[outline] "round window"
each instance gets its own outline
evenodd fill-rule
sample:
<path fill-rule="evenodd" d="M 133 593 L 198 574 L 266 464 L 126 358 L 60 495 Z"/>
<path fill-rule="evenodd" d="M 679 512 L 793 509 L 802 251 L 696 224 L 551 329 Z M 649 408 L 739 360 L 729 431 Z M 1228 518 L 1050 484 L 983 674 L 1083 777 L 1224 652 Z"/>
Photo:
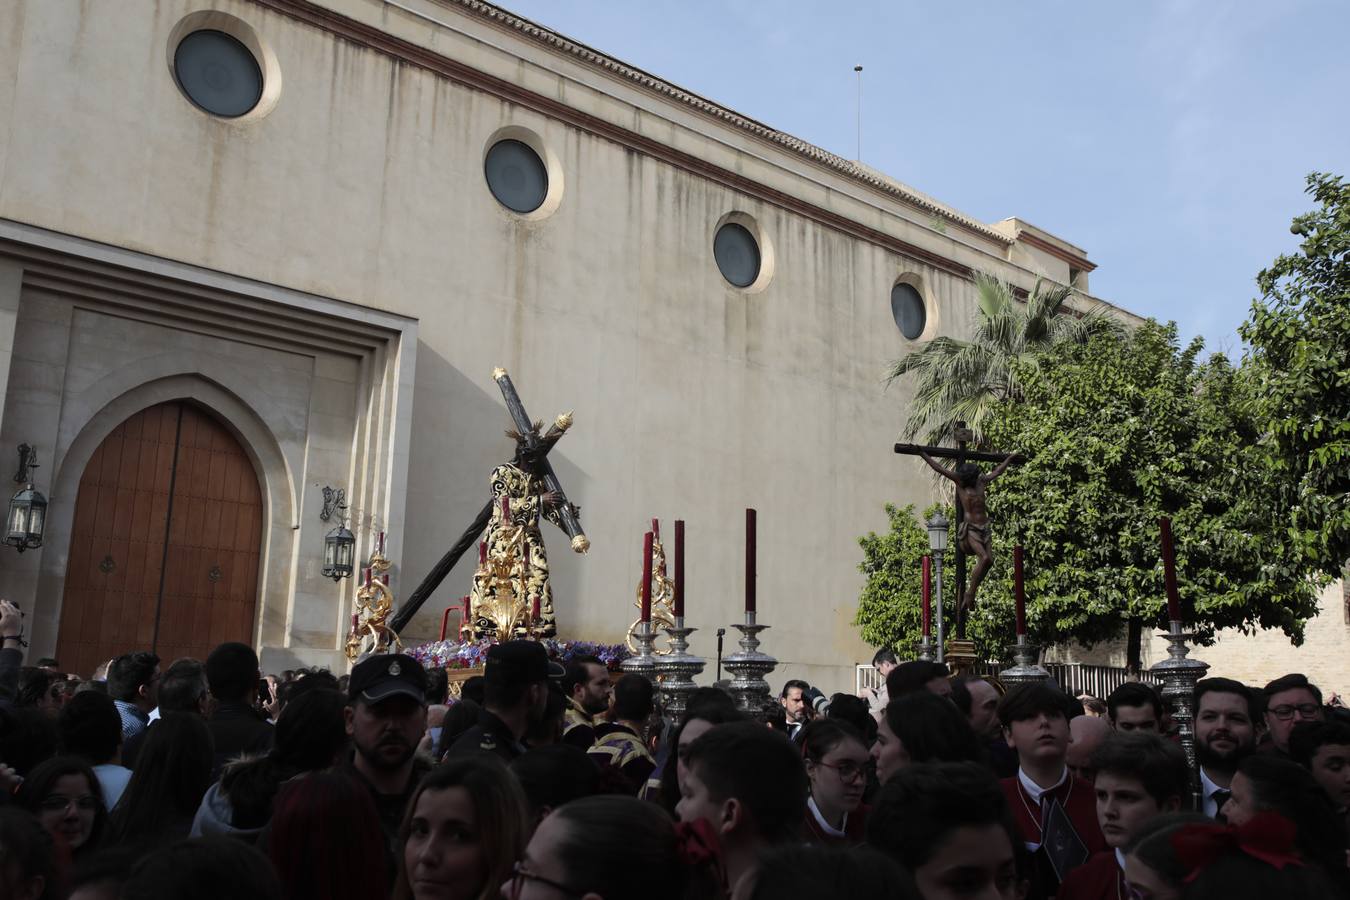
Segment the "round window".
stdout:
<path fill-rule="evenodd" d="M 262 71 L 256 59 L 245 45 L 230 35 L 218 30 L 198 30 L 180 40 L 174 53 L 174 73 L 182 90 L 195 105 L 207 112 L 220 117 L 235 118 L 250 112 L 262 98 L 263 86 Z"/>
<path fill-rule="evenodd" d="M 729 223 L 722 226 L 715 235 L 714 254 L 716 262 L 724 278 L 734 286 L 744 288 L 754 284 L 760 275 L 761 259 L 759 247 L 754 237 L 748 229 L 739 224 Z"/>
<path fill-rule="evenodd" d="M 892 288 L 891 299 L 891 306 L 894 319 L 903 336 L 910 340 L 916 340 L 923 332 L 926 325 L 926 311 L 922 297 L 914 287 L 906 283 L 898 283 Z"/>
<path fill-rule="evenodd" d="M 517 140 L 510 139 L 496 142 L 487 153 L 485 161 L 485 176 L 492 194 L 501 204 L 518 213 L 530 213 L 542 206 L 548 192 L 548 174 L 543 160 L 529 145 Z"/>

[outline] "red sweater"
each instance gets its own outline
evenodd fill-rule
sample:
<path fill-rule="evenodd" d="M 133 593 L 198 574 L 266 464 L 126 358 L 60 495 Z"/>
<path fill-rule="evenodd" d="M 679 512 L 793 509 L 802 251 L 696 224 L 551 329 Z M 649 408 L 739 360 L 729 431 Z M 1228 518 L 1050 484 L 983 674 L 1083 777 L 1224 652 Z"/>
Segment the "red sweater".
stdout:
<path fill-rule="evenodd" d="M 1106 851 L 1094 855 L 1088 862 L 1069 873 L 1062 883 L 1056 896 L 1057 900 L 1118 900 L 1127 896 L 1124 878 L 1114 851 Z"/>

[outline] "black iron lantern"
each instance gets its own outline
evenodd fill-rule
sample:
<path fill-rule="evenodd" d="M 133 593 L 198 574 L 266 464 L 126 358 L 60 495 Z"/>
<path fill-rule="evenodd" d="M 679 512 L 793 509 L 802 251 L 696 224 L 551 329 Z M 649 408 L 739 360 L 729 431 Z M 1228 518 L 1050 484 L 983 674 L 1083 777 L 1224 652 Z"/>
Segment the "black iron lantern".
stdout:
<path fill-rule="evenodd" d="M 30 470 L 37 467 L 35 450 L 30 445 L 21 444 L 18 449 L 21 463 L 13 481 L 27 485 L 13 496 L 9 505 L 6 533 L 4 539 L 5 543 L 15 547 L 21 553 L 27 549 L 33 549 L 41 546 L 46 521 L 47 500 L 34 486 L 29 479 Z"/>
<path fill-rule="evenodd" d="M 335 582 L 352 575 L 354 570 L 355 536 L 343 523 L 326 535 L 325 539 L 323 575 L 332 578 Z"/>
<path fill-rule="evenodd" d="M 339 525 L 328 533 L 325 538 L 324 559 L 322 574 L 336 582 L 353 574 L 354 568 L 355 536 L 345 525 L 345 516 L 347 508 L 344 489 L 336 489 L 325 486 L 322 491 L 323 497 L 323 507 L 320 513 L 320 520 L 327 522 L 335 513 L 339 518 Z"/>

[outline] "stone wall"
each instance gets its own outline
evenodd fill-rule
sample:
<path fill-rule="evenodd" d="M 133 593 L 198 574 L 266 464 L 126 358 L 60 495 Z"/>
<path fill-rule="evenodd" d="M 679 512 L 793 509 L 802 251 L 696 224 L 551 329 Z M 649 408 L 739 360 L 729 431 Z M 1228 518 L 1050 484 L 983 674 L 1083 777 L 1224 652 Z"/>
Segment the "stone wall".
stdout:
<path fill-rule="evenodd" d="M 921 463 L 891 453 L 910 397 L 880 384 L 885 365 L 918 345 L 898 333 L 889 294 L 902 277 L 921 292 L 929 321 L 924 336 L 968 334 L 977 315 L 971 272 L 989 271 L 1028 289 L 1046 265 L 1068 273 L 1063 247 L 1013 254 L 1011 237 L 880 180 L 853 175 L 839 160 L 670 89 L 448 2 L 217 0 L 209 24 L 245 33 L 261 48 L 268 86 L 265 105 L 240 119 L 214 119 L 184 99 L 170 71 L 174 39 L 200 12 L 191 0 L 141 0 L 88 4 L 22 0 L 0 8 L 0 219 L 120 249 L 139 267 L 158 259 L 348 308 L 416 321 L 417 340 L 397 357 L 416 370 L 384 379 L 387 390 L 352 401 L 350 431 L 320 436 L 351 456 L 349 495 L 407 490 L 369 507 L 361 538 L 381 515 L 394 524 L 395 594 L 405 597 L 469 522 L 487 497 L 487 473 L 512 452 L 501 431 L 509 422 L 489 372 L 508 368 L 532 416 L 547 419 L 572 408 L 577 424 L 551 457 L 593 540 L 589 557 L 569 555 L 560 532 L 547 533 L 562 636 L 617 641 L 632 618 L 642 533 L 652 516 L 689 521 L 688 605 L 694 652 L 712 658 L 715 629 L 740 617 L 744 507 L 760 509 L 759 598 L 766 650 L 784 663 L 773 678 L 806 677 L 828 690 L 850 688 L 853 663 L 871 659 L 850 623 L 862 581 L 857 536 L 885 526 L 884 502 L 928 504 L 932 485 Z M 301 584 L 280 596 L 281 634 L 261 637 L 264 648 L 331 656 L 352 585 Z M 496 202 L 483 180 L 484 153 L 503 136 L 536 146 L 549 167 L 551 199 L 537 214 L 518 216 Z M 715 230 L 732 215 L 759 235 L 767 274 L 747 291 L 728 285 L 712 259 Z M 463 561 L 409 627 L 412 641 L 436 634 L 442 610 L 467 591 L 472 563 Z M 318 553 L 311 478 L 291 546 L 297 565 Z M 5 401 L 5 426 L 25 402 L 11 383 Z M 129 332 L 123 354 L 143 351 L 139 336 Z"/>
<path fill-rule="evenodd" d="M 1296 648 L 1281 631 L 1272 630 L 1246 634 L 1231 629 L 1220 632 L 1213 646 L 1193 648 L 1191 655 L 1209 664 L 1211 675 L 1229 677 L 1258 687 L 1284 674 L 1302 671 L 1329 696 L 1334 692 L 1350 700 L 1350 622 L 1347 618 L 1348 581 L 1340 580 L 1327 587 L 1320 596 L 1320 614 L 1308 622 L 1304 643 Z M 1090 649 L 1070 646 L 1056 646 L 1046 656 L 1056 661 L 1121 666 L 1125 663 L 1124 640 L 1099 645 Z M 1144 666 L 1166 657 L 1167 642 L 1156 636 L 1144 645 Z"/>

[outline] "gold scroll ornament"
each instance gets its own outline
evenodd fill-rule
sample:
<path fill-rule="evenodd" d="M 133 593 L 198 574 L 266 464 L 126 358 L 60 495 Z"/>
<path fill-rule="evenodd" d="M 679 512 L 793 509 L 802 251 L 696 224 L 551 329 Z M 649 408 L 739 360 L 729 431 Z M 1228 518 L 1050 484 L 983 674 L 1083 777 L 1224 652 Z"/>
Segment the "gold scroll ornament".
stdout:
<path fill-rule="evenodd" d="M 664 628 L 674 628 L 673 602 L 674 596 L 674 583 L 667 576 L 664 549 L 658 536 L 653 534 L 653 558 L 651 582 L 651 625 L 653 633 L 657 633 Z M 639 618 L 633 622 L 628 631 L 627 644 L 629 651 L 636 655 L 639 651 L 635 638 L 635 634 L 641 622 L 640 613 Z M 641 611 L 643 586 L 639 577 L 636 593 L 635 605 Z M 657 649 L 653 651 L 656 655 L 667 655 L 669 649 Z"/>
<path fill-rule="evenodd" d="M 379 577 L 391 568 L 391 563 L 384 555 L 381 549 L 377 548 L 370 558 L 369 565 L 373 576 L 370 584 L 362 584 L 357 591 L 355 608 L 357 617 L 345 646 L 347 656 L 352 662 L 365 655 L 387 653 L 393 647 L 394 652 L 402 651 L 402 645 L 398 635 L 387 623 L 394 609 L 394 597 L 389 587 Z"/>

